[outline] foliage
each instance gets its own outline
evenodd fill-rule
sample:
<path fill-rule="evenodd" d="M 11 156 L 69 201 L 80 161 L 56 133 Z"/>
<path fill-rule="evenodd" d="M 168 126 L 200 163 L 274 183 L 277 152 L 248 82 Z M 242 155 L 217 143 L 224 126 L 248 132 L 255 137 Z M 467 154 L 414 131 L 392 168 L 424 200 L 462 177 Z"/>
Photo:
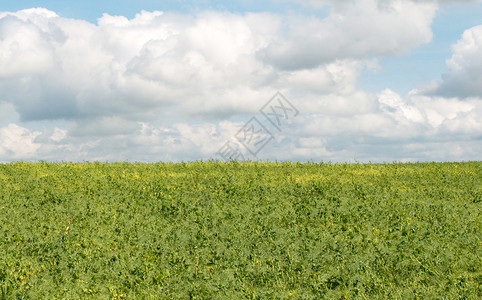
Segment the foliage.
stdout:
<path fill-rule="evenodd" d="M 376 298 L 397 299 L 480 299 L 482 295 L 482 244 L 481 225 L 482 187 L 482 162 L 394 164 L 357 164 L 229 162 L 210 162 L 138 164 L 122 163 L 19 163 L 0 165 L 0 298 L 35 299 L 39 298 L 62 299 L 98 298 L 125 299 L 145 298 L 186 299 L 321 299 Z"/>

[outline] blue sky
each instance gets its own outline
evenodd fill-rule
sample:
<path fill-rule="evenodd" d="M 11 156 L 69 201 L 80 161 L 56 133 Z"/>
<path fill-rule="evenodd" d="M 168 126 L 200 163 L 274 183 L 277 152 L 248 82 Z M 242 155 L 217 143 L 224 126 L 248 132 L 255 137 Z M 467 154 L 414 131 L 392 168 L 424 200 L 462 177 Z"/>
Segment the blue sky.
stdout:
<path fill-rule="evenodd" d="M 407 93 L 416 86 L 425 84 L 431 80 L 440 80 L 441 74 L 447 72 L 445 61 L 451 54 L 451 45 L 457 42 L 457 41 L 465 30 L 482 23 L 482 3 L 481 2 L 454 4 L 440 7 L 432 23 L 431 27 L 434 35 L 433 39 L 430 43 L 421 45 L 413 50 L 407 55 L 396 57 L 388 57 L 380 60 L 380 64 L 383 68 L 378 72 L 367 72 L 360 80 L 361 84 L 364 88 L 375 92 L 388 86 L 395 91 L 403 94 Z"/>
<path fill-rule="evenodd" d="M 482 1 L 418 0 L 395 1 L 372 0 L 338 1 L 333 0 L 209 1 L 125 1 L 0 1 L 0 162 L 21 160 L 112 161 L 181 161 L 205 159 L 224 159 L 228 148 L 247 159 L 315 161 L 456 161 L 481 159 L 482 133 Z M 253 116 L 270 132 L 270 142 L 254 154 L 239 135 Z M 281 127 L 274 126 L 260 110 L 277 92 L 285 96 L 272 101 L 289 101 L 300 114 L 284 115 L 286 123 Z"/>
<path fill-rule="evenodd" d="M 105 13 L 113 15 L 120 15 L 132 18 L 142 10 L 152 11 L 154 10 L 169 11 L 173 11 L 185 13 L 194 13 L 199 11 L 208 10 L 227 11 L 235 13 L 256 12 L 264 12 L 291 13 L 289 12 L 323 15 L 326 13 L 326 7 L 315 7 L 288 1 L 257 1 L 253 0 L 235 1 L 205 1 L 201 0 L 195 1 L 169 0 L 158 1 L 156 0 L 142 0 L 136 1 L 132 0 L 108 1 L 59 1 L 61 0 L 27 1 L 21 0 L 19 1 L 9 1 L 6 3 L 2 3 L 2 9 L 12 11 L 35 7 L 43 7 L 52 10 L 65 17 L 82 19 L 94 23 Z"/>

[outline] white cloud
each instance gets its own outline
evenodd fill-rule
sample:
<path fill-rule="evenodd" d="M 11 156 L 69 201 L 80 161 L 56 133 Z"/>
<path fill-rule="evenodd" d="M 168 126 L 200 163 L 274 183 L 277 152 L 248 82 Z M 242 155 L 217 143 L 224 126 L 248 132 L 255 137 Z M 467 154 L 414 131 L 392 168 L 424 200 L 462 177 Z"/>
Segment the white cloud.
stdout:
<path fill-rule="evenodd" d="M 335 9 L 324 19 L 306 17 L 293 20 L 288 25 L 288 33 L 271 44 L 258 54 L 260 58 L 279 68 L 288 69 L 314 68 L 324 63 L 338 59 L 349 58 L 361 59 L 377 55 L 398 55 L 406 53 L 418 45 L 431 41 L 432 37 L 430 26 L 437 7 L 435 3 L 416 3 L 403 0 L 384 2 L 382 6 L 375 0 L 347 1 L 342 9 Z"/>
<path fill-rule="evenodd" d="M 446 96 L 461 97 L 477 97 L 482 98 L 482 24 L 466 30 L 459 41 L 453 47 L 453 54 L 451 58 L 447 60 L 448 73 L 443 75 L 443 81 L 438 87 L 437 85 L 432 93 Z"/>
<path fill-rule="evenodd" d="M 380 93 L 378 100 L 380 104 L 380 107 L 384 113 L 390 116 L 400 122 L 409 121 L 407 122 L 421 123 L 425 121 L 425 119 L 421 111 L 417 107 L 411 106 L 404 101 L 401 96 L 390 90 L 386 89 Z"/>
<path fill-rule="evenodd" d="M 21 13 L 17 16 L 8 14 L 0 14 L 0 35 L 1 39 L 0 48 L 0 78 L 8 78 L 34 74 L 39 73 L 53 64 L 54 58 L 53 48 L 49 40 L 50 36 L 44 32 L 36 25 L 24 19 L 26 15 L 37 12 L 37 10 L 29 10 Z M 55 14 L 51 16 L 41 16 L 43 17 L 55 17 Z M 39 13 L 45 13 L 45 10 L 40 10 Z"/>
<path fill-rule="evenodd" d="M 59 142 L 63 140 L 67 135 L 67 130 L 62 129 L 58 128 L 54 128 L 54 131 L 50 138 L 51 140 L 55 142 Z"/>
<path fill-rule="evenodd" d="M 377 67 L 377 57 L 403 54 L 432 38 L 430 25 L 437 7 L 434 1 L 389 1 L 362 0 L 336 2 L 326 1 L 332 8 L 325 19 L 295 15 L 285 16 L 267 13 L 237 14 L 221 12 L 201 12 L 196 15 L 142 11 L 132 19 L 104 14 L 96 24 L 61 17 L 45 9 L 33 9 L 10 13 L 0 13 L 0 121 L 4 123 L 38 121 L 62 120 L 69 125 L 60 126 L 54 122 L 39 132 L 14 124 L 0 128 L 0 160 L 31 159 L 63 160 L 156 161 L 210 159 L 226 141 L 236 142 L 234 135 L 252 115 L 263 119 L 258 110 L 278 90 L 287 96 L 300 111 L 300 115 L 280 132 L 273 130 L 276 138 L 261 151 L 258 158 L 344 161 L 352 159 L 379 161 L 386 160 L 454 159 L 481 158 L 476 149 L 480 142 L 482 106 L 480 98 L 474 97 L 463 100 L 457 97 L 431 96 L 415 91 L 405 97 L 387 88 L 376 95 L 359 89 L 357 81 L 364 69 Z M 454 48 L 454 55 L 449 62 L 451 74 L 441 86 L 449 86 L 450 78 L 478 77 L 479 31 L 472 28 Z M 470 90 L 467 86 L 456 85 L 458 89 Z"/>
<path fill-rule="evenodd" d="M 259 98 L 265 99 L 276 90 L 287 86 L 292 89 L 349 94 L 354 91 L 358 72 L 365 62 L 351 59 L 339 60 L 344 57 L 358 59 L 379 54 L 389 55 L 404 52 L 431 39 L 430 24 L 434 9 L 433 5 L 395 2 L 388 11 L 379 10 L 372 0 L 363 0 L 350 5 L 345 11 L 335 11 L 325 19 L 307 19 L 303 16 L 286 17 L 267 13 L 255 13 L 243 15 L 217 12 L 202 12 L 193 16 L 174 13 L 142 11 L 132 19 L 104 14 L 95 25 L 84 21 L 63 18 L 45 9 L 32 9 L 0 14 L 0 97 L 14 105 L 22 120 L 68 119 L 81 123 L 83 119 L 124 118 L 133 121 L 146 121 L 163 115 L 163 111 L 177 107 L 182 114 L 193 114 L 210 118 L 221 118 L 236 114 L 256 111 Z M 296 71 L 283 71 L 287 64 Z"/>
<path fill-rule="evenodd" d="M 30 130 L 19 126 L 14 124 L 11 124 L 7 126 L 0 128 L 0 160 L 9 159 L 27 159 L 31 158 L 36 157 L 37 151 L 40 147 L 40 145 L 34 142 L 35 138 L 41 134 L 40 132 Z"/>
<path fill-rule="evenodd" d="M 100 137 L 107 136 L 128 134 L 134 132 L 140 128 L 140 125 L 135 121 L 125 119 L 118 116 L 109 116 L 111 117 L 88 118 L 76 121 L 74 126 L 70 129 L 69 133 L 71 136 L 86 137 Z"/>

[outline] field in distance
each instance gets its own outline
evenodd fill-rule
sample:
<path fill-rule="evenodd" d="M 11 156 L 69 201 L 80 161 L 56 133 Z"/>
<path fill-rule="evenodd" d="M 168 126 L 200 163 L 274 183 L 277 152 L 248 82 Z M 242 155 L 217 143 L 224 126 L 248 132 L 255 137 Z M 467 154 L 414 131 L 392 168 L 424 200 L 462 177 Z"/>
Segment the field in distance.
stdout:
<path fill-rule="evenodd" d="M 121 163 L 22 163 L 0 164 L 0 299 L 78 299 L 82 298 L 141 299 L 244 299 L 325 299 L 402 299 L 413 298 L 482 299 L 482 162 L 447 163 L 375 164 L 277 163 L 245 162 L 216 163 L 212 162 L 139 164 Z"/>

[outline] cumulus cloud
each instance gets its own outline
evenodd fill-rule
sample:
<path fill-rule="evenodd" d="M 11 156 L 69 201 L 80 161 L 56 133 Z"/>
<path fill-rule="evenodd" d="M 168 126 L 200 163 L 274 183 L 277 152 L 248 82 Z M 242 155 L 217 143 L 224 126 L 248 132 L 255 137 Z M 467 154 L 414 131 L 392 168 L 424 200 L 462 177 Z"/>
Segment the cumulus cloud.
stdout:
<path fill-rule="evenodd" d="M 95 25 L 84 21 L 63 18 L 51 11 L 39 8 L 0 14 L 0 100 L 12 103 L 23 121 L 35 120 L 66 119 L 80 123 L 87 119 L 123 118 L 138 121 L 158 118 L 167 110 L 175 108 L 182 113 L 212 118 L 221 118 L 236 114 L 256 111 L 259 100 L 268 98 L 273 90 L 290 84 L 290 88 L 307 88 L 322 91 L 342 90 L 346 93 L 353 89 L 363 57 L 381 54 L 389 55 L 403 52 L 431 39 L 430 24 L 434 9 L 431 5 L 396 2 L 388 12 L 377 8 L 372 0 L 364 0 L 355 3 L 343 12 L 334 12 L 325 19 L 306 19 L 302 16 L 287 17 L 266 13 L 238 15 L 225 12 L 201 12 L 196 15 L 142 11 L 132 19 L 104 14 Z"/>
<path fill-rule="evenodd" d="M 482 24 L 466 30 L 459 41 L 452 47 L 453 51 L 452 57 L 446 61 L 449 72 L 442 76 L 442 83 L 434 88 L 431 94 L 443 95 L 450 97 L 460 97 L 464 98 L 471 97 L 477 97 L 482 98 Z"/>
<path fill-rule="evenodd" d="M 357 160 L 365 161 L 464 160 L 481 158 L 477 148 L 481 146 L 480 133 L 482 129 L 482 102 L 477 99 L 461 100 L 456 98 L 430 97 L 414 93 L 404 97 L 388 89 L 376 95 L 364 95 L 370 102 L 368 108 L 354 110 L 345 114 L 333 114 L 329 112 L 314 113 L 301 113 L 280 131 L 276 131 L 260 114 L 254 116 L 273 132 L 274 139 L 255 156 L 251 155 L 235 138 L 236 134 L 245 123 L 227 121 L 192 123 L 180 122 L 164 126 L 141 122 L 137 124 L 137 129 L 127 132 L 116 132 L 116 134 L 69 136 L 65 129 L 57 128 L 40 132 L 31 130 L 12 124 L 0 129 L 0 156 L 2 160 L 15 159 L 34 159 L 38 157 L 44 159 L 81 161 L 85 160 L 116 161 L 172 161 L 206 159 L 223 159 L 215 153 L 228 141 L 237 145 L 246 159 L 350 161 Z M 291 100 L 302 111 L 302 102 Z"/>
<path fill-rule="evenodd" d="M 0 160 L 21 159 L 131 161 L 169 161 L 217 158 L 215 154 L 226 141 L 237 142 L 234 136 L 251 115 L 263 119 L 258 109 L 278 90 L 287 96 L 300 111 L 300 115 L 280 131 L 273 128 L 274 138 L 257 157 L 249 156 L 247 149 L 241 149 L 248 159 L 332 160 L 343 161 L 354 159 L 372 160 L 457 159 L 473 158 L 480 140 L 482 107 L 478 97 L 460 98 L 414 91 L 406 97 L 387 89 L 375 94 L 360 90 L 357 81 L 362 71 L 377 65 L 376 57 L 404 54 L 432 38 L 430 27 L 437 5 L 434 1 L 389 1 L 361 0 L 355 1 L 323 2 L 332 7 L 326 18 L 260 13 L 235 14 L 224 12 L 201 12 L 191 15 L 168 12 L 141 12 L 131 19 L 104 14 L 96 24 L 61 17 L 54 12 L 42 8 L 0 13 Z M 471 30 L 454 49 L 454 55 L 450 60 L 451 72 L 441 86 L 471 90 L 450 78 L 477 77 L 478 31 Z M 61 120 L 67 126 L 50 125 L 39 131 L 28 129 L 28 124 Z M 479 96 L 478 89 L 467 96 Z M 26 125 L 13 125 L 19 120 Z"/>
<path fill-rule="evenodd" d="M 31 131 L 27 129 L 14 124 L 8 125 L 8 126 L 0 128 L 0 158 L 5 159 L 29 159 L 35 157 L 40 146 L 34 142 L 35 138 L 40 135 L 40 132 L 35 131 Z"/>
<path fill-rule="evenodd" d="M 384 2 L 382 6 L 375 0 L 348 1 L 343 9 L 333 10 L 325 19 L 311 18 L 305 18 L 292 21 L 286 35 L 282 36 L 257 54 L 260 58 L 281 69 L 291 69 L 313 68 L 336 59 L 351 58 L 359 59 L 376 56 L 404 54 L 420 44 L 429 42 L 432 38 L 430 26 L 437 7 L 434 3 L 416 3 L 409 1 L 394 1 Z"/>
<path fill-rule="evenodd" d="M 94 25 L 83 21 L 62 18 L 45 9 L 32 9 L 13 13 L 3 13 L 0 17 L 0 54 L 0 98 L 13 104 L 23 120 L 67 119 L 72 120 L 118 116 L 140 120 L 151 117 L 154 109 L 162 109 L 173 105 L 188 111 L 193 107 L 201 113 L 212 113 L 218 109 L 222 111 L 247 110 L 238 102 L 240 97 L 249 104 L 263 91 L 262 83 L 275 76 L 253 57 L 253 53 L 270 38 L 263 36 L 272 26 L 275 31 L 276 17 L 261 14 L 257 15 L 239 16 L 226 13 L 202 13 L 198 16 L 189 16 L 172 13 L 152 12 L 142 12 L 131 20 L 106 14 Z M 260 25 L 264 28 L 257 32 L 254 27 Z"/>
<path fill-rule="evenodd" d="M 482 101 L 476 98 L 464 99 L 426 96 L 413 91 L 405 98 L 391 90 L 387 89 L 372 97 L 370 108 L 345 115 L 327 114 L 313 114 L 302 116 L 302 120 L 290 135 L 299 138 L 299 142 L 303 139 L 323 141 L 323 146 L 317 145 L 311 150 L 325 149 L 324 159 L 335 161 L 357 160 L 370 161 L 389 161 L 398 160 L 402 161 L 425 160 L 460 160 L 481 159 L 478 147 L 482 145 L 481 137 L 482 127 Z"/>

